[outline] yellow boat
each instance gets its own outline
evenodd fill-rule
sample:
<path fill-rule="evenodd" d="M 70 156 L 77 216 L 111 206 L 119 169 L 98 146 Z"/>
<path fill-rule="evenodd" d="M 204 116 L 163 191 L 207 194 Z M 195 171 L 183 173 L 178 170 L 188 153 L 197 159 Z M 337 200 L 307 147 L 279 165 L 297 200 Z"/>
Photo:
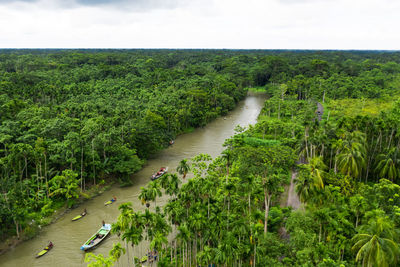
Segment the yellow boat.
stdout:
<path fill-rule="evenodd" d="M 116 201 L 116 197 L 113 197 L 112 199 L 104 203 L 105 206 L 109 205 Z"/>
<path fill-rule="evenodd" d="M 47 246 L 41 251 L 36 254 L 36 258 L 38 258 L 44 255 L 53 248 L 53 244 L 50 242 L 51 243 Z"/>
<path fill-rule="evenodd" d="M 75 221 L 80 219 L 86 215 L 86 212 L 81 213 L 83 214 L 78 215 L 71 220 L 74 221 Z"/>

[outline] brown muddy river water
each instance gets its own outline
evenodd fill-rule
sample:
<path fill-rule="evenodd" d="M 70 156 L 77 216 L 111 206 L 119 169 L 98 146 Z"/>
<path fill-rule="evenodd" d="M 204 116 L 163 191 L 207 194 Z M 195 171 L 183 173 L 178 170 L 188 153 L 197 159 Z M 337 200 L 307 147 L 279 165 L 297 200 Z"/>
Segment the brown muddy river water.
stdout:
<path fill-rule="evenodd" d="M 120 188 L 117 184 L 101 195 L 86 202 L 76 209 L 70 211 L 53 224 L 43 228 L 38 236 L 19 245 L 14 249 L 0 256 L 0 266 L 30 267 L 35 266 L 54 266 L 58 267 L 69 266 L 87 266 L 84 261 L 85 253 L 79 249 L 83 243 L 100 228 L 102 220 L 109 224 L 116 221 L 119 214 L 118 205 L 124 202 L 132 202 L 134 210 L 144 210 L 146 206 L 142 206 L 137 197 L 140 192 L 140 187 L 145 186 L 149 181 L 150 176 L 162 166 L 168 166 L 170 172 L 174 172 L 180 160 L 184 158 L 190 158 L 200 153 L 206 153 L 215 158 L 223 151 L 223 142 L 234 134 L 234 129 L 237 125 L 246 126 L 256 123 L 257 118 L 266 98 L 266 94 L 256 93 L 249 93 L 245 100 L 239 103 L 237 107 L 225 116 L 215 120 L 203 128 L 197 129 L 193 132 L 179 136 L 173 145 L 157 154 L 153 159 L 149 160 L 142 170 L 134 175 L 134 183 L 132 187 Z M 96 248 L 90 252 L 107 256 L 114 243 L 120 242 L 125 247 L 124 243 L 115 235 L 110 235 Z M 50 239 L 54 244 L 54 248 L 41 258 L 37 259 L 33 256 L 47 244 Z M 131 260 L 133 254 L 140 258 L 145 254 L 147 245 L 135 247 L 133 252 L 131 247 L 129 253 Z M 80 213 L 85 207 L 89 213 L 79 220 L 72 223 L 71 219 Z M 121 258 L 116 266 L 128 266 L 128 261 L 125 253 Z M 117 201 L 112 205 L 104 206 L 104 202 L 110 200 L 115 194 Z M 164 205 L 167 199 L 163 197 L 157 200 L 157 205 Z M 132 260 L 130 261 L 132 267 Z"/>

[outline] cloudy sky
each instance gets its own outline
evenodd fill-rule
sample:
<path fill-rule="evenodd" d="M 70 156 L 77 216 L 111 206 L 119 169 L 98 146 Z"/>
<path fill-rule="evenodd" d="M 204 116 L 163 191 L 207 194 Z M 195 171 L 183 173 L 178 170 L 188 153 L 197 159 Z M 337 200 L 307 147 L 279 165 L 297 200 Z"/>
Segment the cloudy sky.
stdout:
<path fill-rule="evenodd" d="M 400 49 L 400 1 L 396 0 L 0 0 L 0 48 L 223 48 L 246 49 L 365 49 L 396 50 Z"/>

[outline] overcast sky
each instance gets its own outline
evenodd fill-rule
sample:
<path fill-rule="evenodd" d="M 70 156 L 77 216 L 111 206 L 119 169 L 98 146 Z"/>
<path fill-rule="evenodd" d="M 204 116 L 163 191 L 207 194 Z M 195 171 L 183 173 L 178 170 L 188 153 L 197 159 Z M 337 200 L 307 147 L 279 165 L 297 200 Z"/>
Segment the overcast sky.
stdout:
<path fill-rule="evenodd" d="M 223 48 L 246 49 L 365 49 L 396 50 L 400 49 L 400 1 L 394 0 L 17 0 L 0 0 L 0 48 Z"/>

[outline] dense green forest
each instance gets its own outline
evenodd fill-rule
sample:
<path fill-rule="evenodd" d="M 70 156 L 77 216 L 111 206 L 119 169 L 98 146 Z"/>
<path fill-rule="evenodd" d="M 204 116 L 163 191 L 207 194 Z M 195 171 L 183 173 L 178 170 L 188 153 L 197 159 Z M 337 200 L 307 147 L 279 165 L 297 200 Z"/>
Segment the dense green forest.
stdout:
<path fill-rule="evenodd" d="M 236 77 L 223 65 L 230 57 L 218 57 L 211 54 L 165 51 L 160 52 L 132 51 L 29 51 L 7 50 L 0 54 L 0 160 L 1 172 L 0 221 L 3 226 L 0 230 L 0 237 L 11 233 L 19 236 L 21 230 L 30 231 L 32 220 L 39 222 L 67 200 L 70 207 L 91 185 L 117 180 L 123 184 L 129 184 L 131 174 L 140 169 L 146 158 L 164 147 L 179 134 L 195 127 L 199 127 L 231 109 L 245 94 L 243 77 Z M 211 56 L 216 62 L 209 61 Z"/>
<path fill-rule="evenodd" d="M 156 249 L 159 253 L 158 266 L 397 266 L 400 254 L 399 244 L 400 240 L 400 179 L 400 132 L 399 67 L 397 53 L 349 52 L 332 52 L 285 52 L 271 56 L 253 55 L 252 81 L 249 86 L 262 86 L 270 95 L 256 125 L 246 129 L 237 128 L 237 134 L 225 142 L 225 150 L 220 157 L 212 159 L 207 155 L 201 154 L 192 159 L 184 160 L 178 169 L 179 174 L 185 174 L 190 169 L 194 177 L 180 185 L 178 174 L 172 174 L 150 183 L 142 189 L 139 199 L 144 203 L 153 203 L 145 211 L 134 211 L 128 202 L 120 206 L 121 213 L 113 229 L 127 245 L 138 246 L 143 239 L 148 241 L 149 250 Z M 87 254 L 92 266 L 110 266 L 122 256 L 125 247 L 117 244 L 108 256 Z M 295 177 L 295 190 L 303 204 L 296 210 L 286 204 L 288 186 L 292 176 Z M 157 207 L 157 198 L 162 194 L 170 195 L 170 199 L 164 207 Z M 142 255 L 135 255 L 138 262 Z"/>
<path fill-rule="evenodd" d="M 226 141 L 226 149 L 221 157 L 213 159 L 204 154 L 183 162 L 178 171 L 185 175 L 189 170 L 195 177 L 179 186 L 181 180 L 175 173 L 164 177 L 143 188 L 139 198 L 144 202 L 155 202 L 142 212 L 134 212 L 127 203 L 120 206 L 121 214 L 113 229 L 127 244 L 136 246 L 143 238 L 159 251 L 159 266 L 217 265 L 222 266 L 313 266 L 366 265 L 395 266 L 399 255 L 397 228 L 400 223 L 400 188 L 397 184 L 399 180 L 400 118 L 400 53 L 360 51 L 122 50 L 2 50 L 0 54 L 0 181 L 1 185 L 0 208 L 1 236 L 29 234 L 35 225 L 43 223 L 43 218 L 62 205 L 70 206 L 95 185 L 117 181 L 124 185 L 130 184 L 131 174 L 140 169 L 146 159 L 164 147 L 179 134 L 206 123 L 232 109 L 245 95 L 247 87 L 259 87 L 271 95 L 256 125 L 247 129 L 237 129 L 237 135 Z M 304 204 L 300 210 L 293 210 L 282 203 L 293 171 L 297 174 L 296 190 Z M 152 209 L 161 193 L 172 195 L 169 203 L 162 208 Z M 99 261 L 112 263 L 124 248 L 117 245 L 109 259 L 99 257 Z M 320 121 L 316 115 L 317 101 L 325 107 Z"/>

